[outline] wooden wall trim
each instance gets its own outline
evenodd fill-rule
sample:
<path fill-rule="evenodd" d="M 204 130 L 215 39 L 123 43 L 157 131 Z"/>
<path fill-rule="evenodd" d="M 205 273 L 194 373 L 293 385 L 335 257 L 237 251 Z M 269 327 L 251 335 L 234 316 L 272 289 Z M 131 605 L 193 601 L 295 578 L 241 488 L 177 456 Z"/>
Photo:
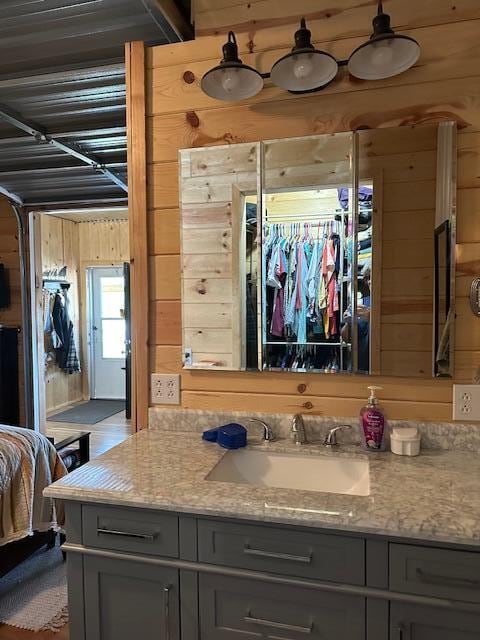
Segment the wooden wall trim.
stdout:
<path fill-rule="evenodd" d="M 146 98 L 145 75 L 145 51 L 143 42 L 126 43 L 125 51 L 127 96 L 127 155 L 128 159 L 129 219 L 131 279 L 132 352 L 132 429 L 137 430 L 148 427 L 149 365 L 148 336 L 148 242 L 146 170 Z"/>

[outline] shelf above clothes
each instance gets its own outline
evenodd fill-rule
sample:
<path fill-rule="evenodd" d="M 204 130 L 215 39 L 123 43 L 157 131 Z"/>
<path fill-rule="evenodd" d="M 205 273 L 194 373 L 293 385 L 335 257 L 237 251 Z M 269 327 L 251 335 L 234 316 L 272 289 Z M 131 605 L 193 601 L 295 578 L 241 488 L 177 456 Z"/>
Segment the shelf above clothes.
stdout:
<path fill-rule="evenodd" d="M 43 278 L 43 288 L 52 291 L 56 289 L 70 289 L 71 284 L 68 280 L 51 278 Z"/>

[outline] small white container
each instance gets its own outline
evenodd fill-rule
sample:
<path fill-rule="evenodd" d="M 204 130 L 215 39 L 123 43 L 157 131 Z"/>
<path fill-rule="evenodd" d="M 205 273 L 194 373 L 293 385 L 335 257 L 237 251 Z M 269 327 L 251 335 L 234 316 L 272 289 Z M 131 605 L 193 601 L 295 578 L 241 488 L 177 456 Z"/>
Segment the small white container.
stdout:
<path fill-rule="evenodd" d="M 396 455 L 417 456 L 420 452 L 420 434 L 417 428 L 413 427 L 395 427 L 391 429 L 390 441 L 391 451 Z"/>

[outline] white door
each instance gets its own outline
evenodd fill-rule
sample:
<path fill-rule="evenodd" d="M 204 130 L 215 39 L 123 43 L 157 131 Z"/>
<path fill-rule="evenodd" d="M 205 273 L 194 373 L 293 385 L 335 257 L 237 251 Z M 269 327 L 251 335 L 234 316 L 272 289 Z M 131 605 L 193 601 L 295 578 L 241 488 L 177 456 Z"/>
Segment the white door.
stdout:
<path fill-rule="evenodd" d="M 122 267 L 95 267 L 90 269 L 90 329 L 91 343 L 90 376 L 91 397 L 99 399 L 125 399 L 125 283 Z"/>

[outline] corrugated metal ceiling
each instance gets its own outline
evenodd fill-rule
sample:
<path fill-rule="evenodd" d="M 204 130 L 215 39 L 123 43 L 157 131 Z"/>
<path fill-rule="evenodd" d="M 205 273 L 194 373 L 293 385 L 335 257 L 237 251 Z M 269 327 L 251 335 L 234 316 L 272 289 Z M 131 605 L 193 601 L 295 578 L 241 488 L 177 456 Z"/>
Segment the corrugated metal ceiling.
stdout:
<path fill-rule="evenodd" d="M 0 190 L 11 194 L 26 205 L 75 204 L 82 202 L 125 202 L 127 193 L 108 176 L 113 175 L 126 182 L 125 75 L 123 59 L 124 42 L 139 40 L 160 44 L 178 40 L 178 28 L 170 25 L 159 8 L 160 2 L 155 0 L 2 0 L 0 7 Z M 90 166 L 79 160 L 83 155 L 94 159 L 95 167 Z M 75 158 L 60 148 L 62 144 L 77 153 Z"/>

